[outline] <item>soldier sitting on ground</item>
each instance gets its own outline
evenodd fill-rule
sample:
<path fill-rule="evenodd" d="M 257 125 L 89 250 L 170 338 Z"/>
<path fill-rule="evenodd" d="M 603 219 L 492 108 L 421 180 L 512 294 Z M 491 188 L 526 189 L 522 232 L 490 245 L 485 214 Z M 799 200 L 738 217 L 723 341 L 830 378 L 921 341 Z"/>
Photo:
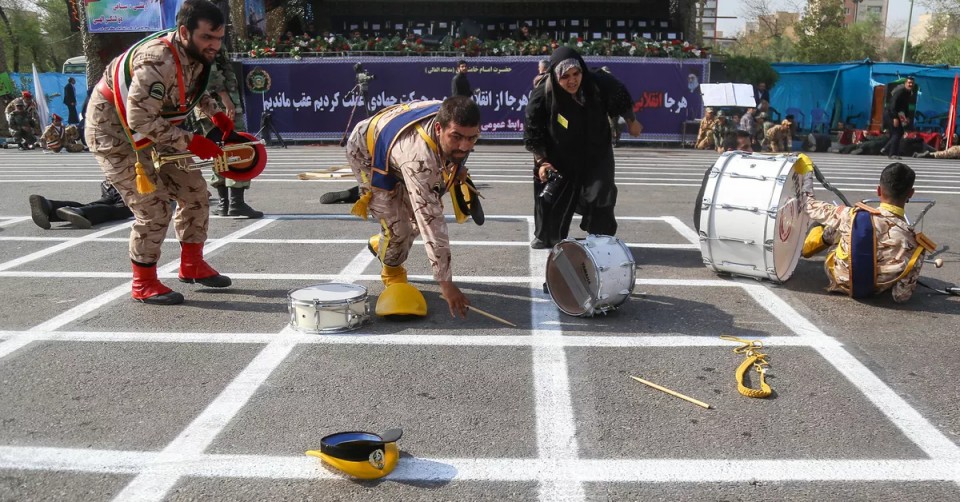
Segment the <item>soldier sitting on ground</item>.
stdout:
<path fill-rule="evenodd" d="M 45 130 L 42 137 L 45 143 L 46 149 L 52 152 L 58 153 L 64 150 L 73 153 L 84 151 L 84 147 L 79 141 L 79 133 L 76 127 L 72 125 L 64 127 L 61 116 L 52 113 L 51 117 L 52 123 Z"/>
<path fill-rule="evenodd" d="M 15 100 L 12 104 L 14 105 L 13 111 L 7 115 L 8 124 L 10 133 L 18 147 L 23 150 L 29 150 L 33 149 L 37 146 L 38 142 L 35 132 L 39 127 L 36 121 L 28 111 L 23 103 Z"/>

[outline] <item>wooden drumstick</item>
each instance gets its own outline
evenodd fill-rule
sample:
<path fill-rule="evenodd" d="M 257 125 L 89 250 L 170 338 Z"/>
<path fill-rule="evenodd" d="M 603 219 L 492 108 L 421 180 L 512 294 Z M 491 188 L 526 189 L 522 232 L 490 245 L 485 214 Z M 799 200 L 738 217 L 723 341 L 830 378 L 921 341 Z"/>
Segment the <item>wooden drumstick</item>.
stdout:
<path fill-rule="evenodd" d="M 707 409 L 711 409 L 711 405 L 693 398 L 671 390 L 638 377 L 631 375 L 634 380 L 671 395 L 682 399 Z"/>
<path fill-rule="evenodd" d="M 465 305 L 469 310 L 474 311 L 479 314 L 512 327 L 517 327 L 515 324 L 497 316 L 480 309 L 471 305 Z M 442 299 L 446 300 L 446 298 L 441 295 Z"/>

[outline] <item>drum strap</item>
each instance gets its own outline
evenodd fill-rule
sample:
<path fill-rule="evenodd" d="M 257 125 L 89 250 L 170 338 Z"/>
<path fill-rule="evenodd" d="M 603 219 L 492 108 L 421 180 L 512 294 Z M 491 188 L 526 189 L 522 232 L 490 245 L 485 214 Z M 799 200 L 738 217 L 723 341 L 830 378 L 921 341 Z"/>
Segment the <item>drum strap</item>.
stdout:
<path fill-rule="evenodd" d="M 854 298 L 863 298 L 873 294 L 876 286 L 877 274 L 877 252 L 876 237 L 871 212 L 855 208 L 851 234 L 851 246 L 849 259 L 851 282 L 850 296 Z"/>
<path fill-rule="evenodd" d="M 724 335 L 719 338 L 725 340 L 734 341 L 742 344 L 741 346 L 734 349 L 733 352 L 739 354 L 744 354 L 746 358 L 744 360 L 736 370 L 735 376 L 739 393 L 747 397 L 756 398 L 765 398 L 772 395 L 772 388 L 765 382 L 765 373 L 769 363 L 767 360 L 768 355 L 758 350 L 763 347 L 762 342 L 755 340 L 754 341 L 746 340 L 732 336 Z M 760 389 L 755 389 L 748 387 L 743 383 L 747 372 L 752 366 L 759 374 L 759 383 Z"/>

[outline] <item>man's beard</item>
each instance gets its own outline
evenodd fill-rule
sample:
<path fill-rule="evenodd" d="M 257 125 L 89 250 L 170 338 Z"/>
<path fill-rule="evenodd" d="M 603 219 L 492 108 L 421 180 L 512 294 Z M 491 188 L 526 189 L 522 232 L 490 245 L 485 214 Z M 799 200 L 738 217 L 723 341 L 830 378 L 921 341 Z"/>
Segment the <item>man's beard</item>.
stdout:
<path fill-rule="evenodd" d="M 201 63 L 205 69 L 212 65 L 212 61 L 207 61 L 206 57 L 202 53 L 192 41 L 192 33 L 187 40 L 184 49 L 188 56 L 189 56 L 196 61 Z"/>

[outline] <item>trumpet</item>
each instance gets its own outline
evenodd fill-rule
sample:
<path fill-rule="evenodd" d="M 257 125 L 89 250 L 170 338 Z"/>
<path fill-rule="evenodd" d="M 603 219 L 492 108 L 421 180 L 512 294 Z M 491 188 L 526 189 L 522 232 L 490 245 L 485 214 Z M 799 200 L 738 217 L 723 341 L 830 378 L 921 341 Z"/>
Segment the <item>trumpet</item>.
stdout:
<path fill-rule="evenodd" d="M 266 165 L 267 159 L 267 152 L 263 141 L 246 132 L 234 132 L 231 137 L 238 140 L 234 142 L 228 141 L 221 147 L 224 152 L 222 156 L 213 159 L 190 162 L 196 156 L 189 152 L 176 153 L 169 155 L 161 155 L 154 150 L 152 154 L 152 159 L 156 169 L 165 164 L 175 164 L 178 169 L 185 171 L 199 170 L 209 166 L 219 175 L 240 182 L 249 181 L 262 173 Z M 219 134 L 219 130 L 213 129 Z"/>
<path fill-rule="evenodd" d="M 230 171 L 232 167 L 240 170 L 249 169 L 250 165 L 256 162 L 257 151 L 256 147 L 265 145 L 262 140 L 233 143 L 222 146 L 224 155 L 211 159 L 188 162 L 196 156 L 189 152 L 184 152 L 166 155 L 159 154 L 156 150 L 152 150 L 152 160 L 156 167 L 166 164 L 175 164 L 177 168 L 183 171 L 192 171 L 210 167 L 217 173 L 224 173 Z"/>

